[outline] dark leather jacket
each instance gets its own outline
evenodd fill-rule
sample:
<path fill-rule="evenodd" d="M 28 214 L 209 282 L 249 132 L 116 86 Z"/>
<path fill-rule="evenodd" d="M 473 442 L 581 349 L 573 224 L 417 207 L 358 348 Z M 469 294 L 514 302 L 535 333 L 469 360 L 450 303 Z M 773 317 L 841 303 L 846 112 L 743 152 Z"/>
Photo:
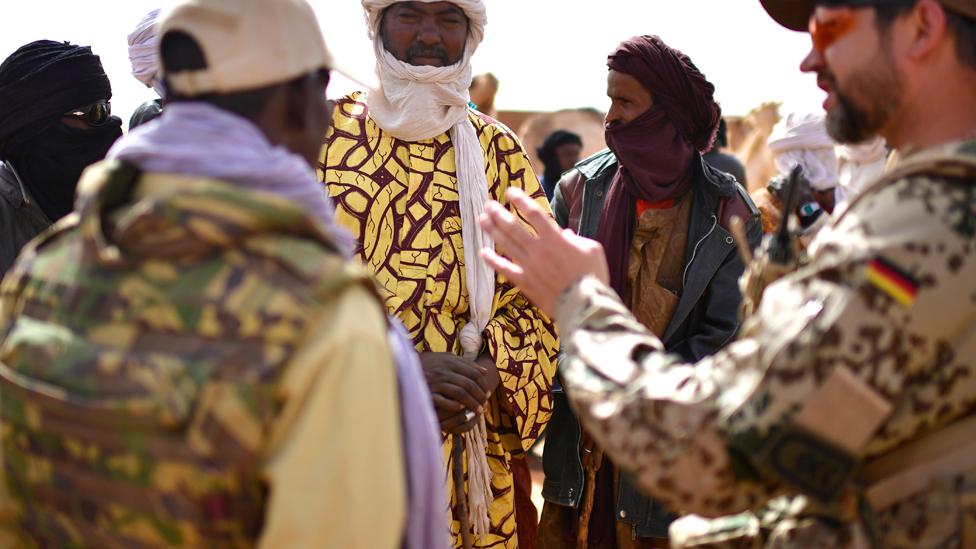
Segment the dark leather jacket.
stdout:
<path fill-rule="evenodd" d="M 709 166 L 698 156 L 694 162 L 696 178 L 693 187 L 693 201 L 685 259 L 684 291 L 662 339 L 667 350 L 681 356 L 684 361 L 694 362 L 720 349 L 733 338 L 738 328 L 738 309 L 741 297 L 737 282 L 744 266 L 729 230 L 730 218 L 737 216 L 744 220 L 750 246 L 754 249 L 759 245 L 762 234 L 759 212 L 742 186 L 730 175 Z M 551 205 L 557 222 L 590 239 L 596 236 L 605 198 L 618 165 L 612 152 L 605 150 L 582 161 L 559 181 Z M 579 456 L 580 426 L 568 405 L 560 384 L 554 381 L 554 411 L 547 429 L 544 457 L 545 480 L 542 495 L 548 502 L 571 507 L 579 506 L 583 491 L 584 475 Z M 639 493 L 634 482 L 622 473 L 615 511 L 618 520 L 631 523 L 637 537 L 667 537 L 667 529 L 674 516 L 659 504 Z"/>
<path fill-rule="evenodd" d="M 10 268 L 24 245 L 50 226 L 51 222 L 35 203 L 31 200 L 29 195 L 6 164 L 0 163 L 0 280 L 6 271 Z"/>

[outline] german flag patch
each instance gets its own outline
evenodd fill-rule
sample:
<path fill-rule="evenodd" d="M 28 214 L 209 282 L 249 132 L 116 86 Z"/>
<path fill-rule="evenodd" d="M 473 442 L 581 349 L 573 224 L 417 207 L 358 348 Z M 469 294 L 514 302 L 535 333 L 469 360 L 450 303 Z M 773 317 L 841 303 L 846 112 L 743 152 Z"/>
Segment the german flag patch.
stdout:
<path fill-rule="evenodd" d="M 868 280 L 880 290 L 905 307 L 911 307 L 915 300 L 919 286 L 917 279 L 884 258 L 878 257 L 871 261 L 867 266 L 866 271 Z"/>

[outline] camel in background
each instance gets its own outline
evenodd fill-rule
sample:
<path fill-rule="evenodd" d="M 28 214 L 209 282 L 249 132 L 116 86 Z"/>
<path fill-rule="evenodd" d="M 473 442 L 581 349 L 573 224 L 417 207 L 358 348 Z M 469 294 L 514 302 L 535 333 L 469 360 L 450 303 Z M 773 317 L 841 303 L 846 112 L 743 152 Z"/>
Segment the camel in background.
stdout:
<path fill-rule="evenodd" d="M 777 174 L 771 153 L 766 145 L 774 127 L 781 117 L 779 113 L 780 103 L 768 101 L 753 109 L 743 117 L 725 117 L 728 128 L 729 152 L 737 157 L 745 166 L 750 194 L 759 189 L 764 188 L 771 178 Z"/>

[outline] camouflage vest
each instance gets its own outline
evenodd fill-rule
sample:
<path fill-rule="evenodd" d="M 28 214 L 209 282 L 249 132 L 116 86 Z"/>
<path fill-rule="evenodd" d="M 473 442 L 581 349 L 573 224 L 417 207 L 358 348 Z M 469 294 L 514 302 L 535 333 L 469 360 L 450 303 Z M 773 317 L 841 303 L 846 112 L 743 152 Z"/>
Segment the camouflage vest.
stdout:
<path fill-rule="evenodd" d="M 309 322 L 325 311 L 332 297 L 351 284 L 371 284 L 360 271 L 343 260 L 298 205 L 268 194 L 247 192 L 223 183 L 152 174 L 142 175 L 121 164 L 103 163 L 86 172 L 79 190 L 79 209 L 27 248 L 0 291 L 6 317 L 0 318 L 0 400 L 2 404 L 2 445 L 9 490 L 17 503 L 22 531 L 41 547 L 252 546 L 261 532 L 266 497 L 259 470 L 271 427 L 283 405 L 275 392 L 281 373 L 301 341 Z"/>

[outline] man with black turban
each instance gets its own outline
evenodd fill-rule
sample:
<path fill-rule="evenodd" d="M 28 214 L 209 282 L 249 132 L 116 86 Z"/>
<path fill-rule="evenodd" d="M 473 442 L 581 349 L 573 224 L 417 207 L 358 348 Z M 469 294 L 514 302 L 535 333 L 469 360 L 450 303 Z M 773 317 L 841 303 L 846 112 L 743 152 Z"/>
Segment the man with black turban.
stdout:
<path fill-rule="evenodd" d="M 21 47 L 0 64 L 0 200 L 0 277 L 10 267 L 23 245 L 72 210 L 76 185 L 82 171 L 89 165 L 103 158 L 112 144 L 122 135 L 120 119 L 110 115 L 111 86 L 98 57 L 87 47 L 41 39 Z"/>
<path fill-rule="evenodd" d="M 581 162 L 558 182 L 551 208 L 559 225 L 601 242 L 606 251 L 612 286 L 643 326 L 661 338 L 669 352 L 689 362 L 716 353 L 738 330 L 738 308 L 741 296 L 736 282 L 744 268 L 730 232 L 730 219 L 736 215 L 745 221 L 750 246 L 757 246 L 762 233 L 757 211 L 743 188 L 731 176 L 704 163 L 701 153 L 711 148 L 722 113 L 713 96 L 714 88 L 686 55 L 666 45 L 656 36 L 637 36 L 622 43 L 608 56 L 608 94 L 612 104 L 605 121 L 608 149 Z M 547 435 L 544 458 L 546 478 L 542 494 L 546 500 L 540 526 L 540 548 L 571 547 L 584 536 L 591 548 L 667 547 L 667 531 L 673 516 L 665 507 L 642 496 L 629 476 L 620 473 L 580 426 L 559 386 Z"/>
<path fill-rule="evenodd" d="M 542 146 L 537 149 L 537 154 L 544 165 L 544 173 L 541 182 L 548 199 L 551 200 L 554 194 L 555 187 L 563 173 L 571 169 L 579 160 L 583 145 L 581 137 L 574 133 L 564 130 L 556 130 L 549 134 L 544 141 Z"/>

